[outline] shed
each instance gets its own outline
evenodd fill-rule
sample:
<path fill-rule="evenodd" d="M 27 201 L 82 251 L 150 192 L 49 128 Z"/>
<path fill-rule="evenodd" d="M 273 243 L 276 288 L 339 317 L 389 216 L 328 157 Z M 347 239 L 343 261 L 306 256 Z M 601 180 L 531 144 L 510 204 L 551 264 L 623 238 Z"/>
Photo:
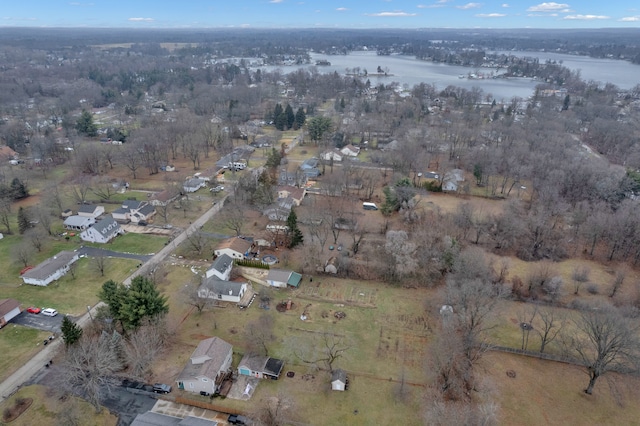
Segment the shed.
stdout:
<path fill-rule="evenodd" d="M 341 369 L 337 369 L 332 372 L 331 382 L 332 390 L 337 391 L 346 391 L 348 381 L 346 372 Z"/>
<path fill-rule="evenodd" d="M 20 302 L 14 299 L 0 299 L 0 329 L 4 326 L 12 319 L 21 313 L 20 306 Z"/>

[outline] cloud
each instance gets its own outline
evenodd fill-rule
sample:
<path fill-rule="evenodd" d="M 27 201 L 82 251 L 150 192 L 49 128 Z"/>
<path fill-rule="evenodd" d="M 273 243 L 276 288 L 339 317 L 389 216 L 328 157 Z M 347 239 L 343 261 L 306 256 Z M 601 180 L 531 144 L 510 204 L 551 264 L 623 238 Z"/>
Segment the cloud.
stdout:
<path fill-rule="evenodd" d="M 350 9 L 344 7 L 340 7 L 335 10 L 337 11 L 346 11 Z"/>
<path fill-rule="evenodd" d="M 504 3 L 500 6 L 504 8 L 509 8 L 510 6 L 509 4 L 505 3 Z"/>
<path fill-rule="evenodd" d="M 569 4 L 561 4 L 553 2 L 545 2 L 534 6 L 530 7 L 526 10 L 529 12 L 557 12 L 561 11 L 562 12 L 569 11 Z"/>
<path fill-rule="evenodd" d="M 395 11 L 391 12 L 385 12 L 375 13 L 365 14 L 366 16 L 377 17 L 408 17 L 415 16 L 418 14 L 399 11 Z"/>
<path fill-rule="evenodd" d="M 490 13 L 488 14 L 478 14 L 474 15 L 477 17 L 484 18 L 495 18 L 508 16 L 506 14 L 498 13 Z"/>
<path fill-rule="evenodd" d="M 460 6 L 456 6 L 456 8 L 465 10 L 469 9 L 478 8 L 482 7 L 480 3 L 467 3 L 467 4 Z"/>
<path fill-rule="evenodd" d="M 437 4 L 425 5 L 421 4 L 417 5 L 417 8 L 423 9 L 432 8 L 438 8 L 445 7 L 445 4 L 439 3 Z"/>
<path fill-rule="evenodd" d="M 621 22 L 636 22 L 640 21 L 640 16 L 631 16 L 627 17 L 624 17 L 618 20 Z"/>
<path fill-rule="evenodd" d="M 609 16 L 601 15 L 585 15 L 580 14 L 576 15 L 568 15 L 563 18 L 565 20 L 599 20 L 610 19 L 610 17 Z"/>
<path fill-rule="evenodd" d="M 128 18 L 128 21 L 137 22 L 151 22 L 155 20 L 154 18 L 135 17 L 131 17 L 133 18 Z"/>
<path fill-rule="evenodd" d="M 269 3 L 275 3 L 273 4 L 281 3 L 284 1 L 282 0 L 270 0 Z"/>

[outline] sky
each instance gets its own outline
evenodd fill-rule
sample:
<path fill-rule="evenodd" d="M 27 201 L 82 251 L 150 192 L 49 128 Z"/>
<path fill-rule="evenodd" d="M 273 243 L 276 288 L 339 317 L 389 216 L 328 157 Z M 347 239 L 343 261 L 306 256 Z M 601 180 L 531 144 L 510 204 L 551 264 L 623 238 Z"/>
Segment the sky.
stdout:
<path fill-rule="evenodd" d="M 0 10 L 0 27 L 113 27 L 136 28 L 370 28 L 575 28 L 640 27 L 640 2 L 636 0 L 573 0 L 569 3 L 539 2 L 528 0 L 480 0 L 472 2 L 456 0 L 155 0 L 3 0 Z"/>

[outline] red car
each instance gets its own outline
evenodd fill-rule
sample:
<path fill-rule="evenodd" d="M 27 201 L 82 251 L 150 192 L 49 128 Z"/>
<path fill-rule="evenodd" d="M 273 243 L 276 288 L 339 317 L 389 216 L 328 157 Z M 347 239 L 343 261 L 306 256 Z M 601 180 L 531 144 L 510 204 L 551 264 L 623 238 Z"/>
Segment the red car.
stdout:
<path fill-rule="evenodd" d="M 41 309 L 36 307 L 29 307 L 27 310 L 28 313 L 37 314 L 39 314 L 41 311 Z"/>

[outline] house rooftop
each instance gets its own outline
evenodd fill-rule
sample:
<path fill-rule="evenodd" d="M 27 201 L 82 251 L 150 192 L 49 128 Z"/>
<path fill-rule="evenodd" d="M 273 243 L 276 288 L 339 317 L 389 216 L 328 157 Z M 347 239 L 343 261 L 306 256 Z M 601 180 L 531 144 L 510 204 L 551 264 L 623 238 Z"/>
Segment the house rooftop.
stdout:
<path fill-rule="evenodd" d="M 216 250 L 220 250 L 228 248 L 235 251 L 243 254 L 247 252 L 251 247 L 251 243 L 241 238 L 237 237 L 233 237 L 228 239 L 221 242 L 216 248 Z"/>
<path fill-rule="evenodd" d="M 78 208 L 78 212 L 81 213 L 87 213 L 91 214 L 95 212 L 98 208 L 99 206 L 97 205 L 87 204 L 83 204 Z"/>
<path fill-rule="evenodd" d="M 98 222 L 93 225 L 93 228 L 99 232 L 103 235 L 107 236 L 112 229 L 119 229 L 120 226 L 110 214 Z"/>
<path fill-rule="evenodd" d="M 216 258 L 212 264 L 209 268 L 209 271 L 213 269 L 217 271 L 222 274 L 224 274 L 229 266 L 233 263 L 233 259 L 229 256 L 226 254 L 222 254 Z"/>
<path fill-rule="evenodd" d="M 218 337 L 213 337 L 201 341 L 195 349 L 185 367 L 177 378 L 178 381 L 188 380 L 197 377 L 205 377 L 214 379 L 219 369 L 223 364 L 232 348 L 232 345 Z"/>
<path fill-rule="evenodd" d="M 208 278 L 204 278 L 201 285 L 201 288 L 206 288 L 211 291 L 217 294 L 232 296 L 240 296 L 242 288 L 245 283 L 231 281 L 221 280 L 217 276 L 213 276 Z"/>
<path fill-rule="evenodd" d="M 93 223 L 94 223 L 94 219 L 89 217 L 82 216 L 76 215 L 75 215 L 67 217 L 64 221 L 64 225 L 67 226 L 77 227 L 88 226 Z"/>
<path fill-rule="evenodd" d="M 147 204 L 147 202 L 145 201 L 131 200 L 124 200 L 122 204 L 122 207 L 129 210 L 136 210 Z"/>
<path fill-rule="evenodd" d="M 58 270 L 72 262 L 77 253 L 70 251 L 61 251 L 56 255 L 42 262 L 35 267 L 29 270 L 22 275 L 23 278 L 26 278 L 42 280 L 47 278 L 54 274 Z"/>
<path fill-rule="evenodd" d="M 8 298 L 6 299 L 0 299 L 0 317 L 3 317 L 10 312 L 15 309 L 15 308 L 20 306 L 20 302 L 14 299 Z"/>

